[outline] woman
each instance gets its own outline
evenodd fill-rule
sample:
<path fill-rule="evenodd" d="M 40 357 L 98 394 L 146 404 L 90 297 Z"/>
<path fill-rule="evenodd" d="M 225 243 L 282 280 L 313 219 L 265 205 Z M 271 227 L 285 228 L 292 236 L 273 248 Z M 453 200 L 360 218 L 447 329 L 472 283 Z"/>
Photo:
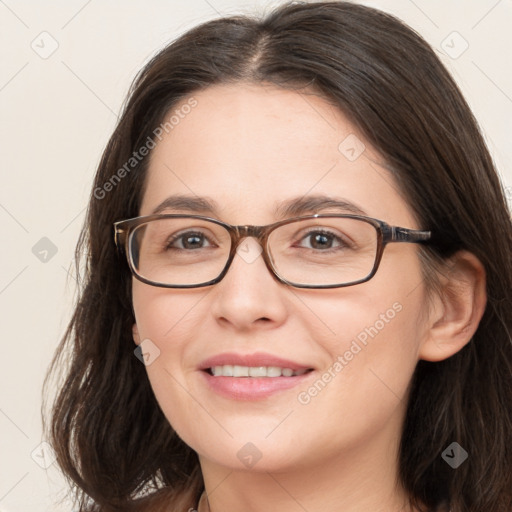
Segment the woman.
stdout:
<path fill-rule="evenodd" d="M 512 354 L 511 346 L 512 228 L 503 191 L 473 116 L 453 81 L 425 41 L 393 17 L 373 9 L 343 2 L 292 3 L 278 8 L 261 20 L 243 16 L 210 21 L 188 32 L 156 55 L 135 80 L 122 116 L 100 163 L 77 256 L 86 251 L 87 264 L 77 308 L 52 367 L 56 368 L 69 345 L 72 352 L 67 376 L 47 427 L 61 467 L 76 488 L 80 511 L 291 510 L 504 512 L 511 510 Z"/>

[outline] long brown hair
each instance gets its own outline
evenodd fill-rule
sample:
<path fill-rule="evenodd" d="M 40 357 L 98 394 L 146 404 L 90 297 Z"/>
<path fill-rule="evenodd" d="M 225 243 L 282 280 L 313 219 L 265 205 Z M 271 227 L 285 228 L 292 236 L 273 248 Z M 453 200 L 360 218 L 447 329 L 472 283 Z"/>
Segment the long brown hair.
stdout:
<path fill-rule="evenodd" d="M 99 165 L 85 223 L 76 251 L 77 271 L 84 266 L 75 311 L 47 376 L 47 384 L 58 368 L 65 368 L 66 375 L 45 425 L 59 464 L 75 489 L 80 511 L 152 511 L 172 505 L 175 511 L 195 506 L 203 484 L 196 453 L 175 434 L 156 402 L 144 367 L 133 354 L 131 286 L 131 274 L 114 247 L 112 223 L 139 214 L 148 157 L 131 160 L 177 103 L 216 83 L 269 83 L 293 90 L 308 86 L 336 105 L 382 155 L 422 227 L 434 232 L 434 243 L 424 250 L 424 266 L 442 262 L 462 248 L 478 256 L 486 269 L 488 301 L 484 316 L 471 342 L 450 359 L 435 363 L 420 361 L 414 374 L 399 454 L 400 480 L 415 506 L 425 505 L 431 511 L 448 504 L 453 512 L 503 512 L 512 510 L 512 226 L 505 195 L 475 119 L 452 78 L 423 39 L 397 19 L 380 11 L 346 2 L 293 2 L 280 7 L 263 17 L 233 16 L 208 22 L 194 28 L 159 52 L 136 77 L 119 121 Z M 469 452 L 469 460 L 453 470 L 440 455 L 454 441 Z"/>

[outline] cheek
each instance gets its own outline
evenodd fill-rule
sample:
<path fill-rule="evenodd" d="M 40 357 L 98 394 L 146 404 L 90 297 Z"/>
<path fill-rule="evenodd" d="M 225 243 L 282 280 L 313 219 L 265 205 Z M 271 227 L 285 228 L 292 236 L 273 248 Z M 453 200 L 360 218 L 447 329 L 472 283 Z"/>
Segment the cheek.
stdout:
<path fill-rule="evenodd" d="M 287 436 L 299 436 L 305 426 L 309 431 L 309 439 L 301 439 L 302 443 L 310 442 L 309 451 L 320 455 L 368 443 L 386 436 L 383 432 L 400 431 L 407 403 L 407 391 L 417 360 L 417 352 L 414 323 L 411 319 L 415 313 L 412 307 L 397 302 L 378 310 L 380 315 L 368 315 L 368 311 L 361 309 L 359 318 L 366 320 L 357 322 L 346 320 L 346 333 L 340 334 L 335 342 L 324 346 L 329 352 L 329 362 L 319 373 L 318 378 L 307 387 L 298 390 L 294 412 L 295 426 L 290 423 L 283 427 L 283 433 L 288 429 Z M 322 441 L 327 435 L 330 440 L 328 449 Z M 348 319 L 357 316 L 357 311 L 353 309 L 353 316 Z"/>
<path fill-rule="evenodd" d="M 199 361 L 201 354 L 197 354 L 197 347 L 193 342 L 200 335 L 207 311 L 205 296 L 208 294 L 208 290 L 180 293 L 148 286 L 138 282 L 133 282 L 132 292 L 134 311 L 140 338 L 152 354 L 151 362 L 145 366 L 150 383 L 156 398 L 164 414 L 173 427 L 182 438 L 189 438 L 185 433 L 194 422 L 192 418 L 197 417 L 197 403 L 191 395 L 189 381 L 196 369 L 193 363 Z"/>
<path fill-rule="evenodd" d="M 201 302 L 210 290 L 191 291 L 181 292 L 177 290 L 171 290 L 149 286 L 134 280 L 132 287 L 132 298 L 136 321 L 141 339 L 148 338 L 161 345 L 160 350 L 177 350 L 184 336 L 193 326 L 197 326 L 200 319 L 202 308 Z"/>
<path fill-rule="evenodd" d="M 404 258 L 399 268 L 392 269 L 390 264 L 383 264 L 375 277 L 368 283 L 339 292 L 338 299 L 318 297 L 316 303 L 310 302 L 311 309 L 323 313 L 323 323 L 328 324 L 333 334 L 317 339 L 329 355 L 319 379 L 312 388 L 300 390 L 299 402 L 305 405 L 311 404 L 316 410 L 327 411 L 324 420 L 339 425 L 341 421 L 347 428 L 366 429 L 379 425 L 399 407 L 405 407 L 409 384 L 418 360 L 419 349 L 425 334 L 426 325 L 424 313 L 426 306 L 426 292 L 419 265 L 415 258 L 410 261 Z M 333 411 L 332 403 L 340 404 L 340 408 Z"/>

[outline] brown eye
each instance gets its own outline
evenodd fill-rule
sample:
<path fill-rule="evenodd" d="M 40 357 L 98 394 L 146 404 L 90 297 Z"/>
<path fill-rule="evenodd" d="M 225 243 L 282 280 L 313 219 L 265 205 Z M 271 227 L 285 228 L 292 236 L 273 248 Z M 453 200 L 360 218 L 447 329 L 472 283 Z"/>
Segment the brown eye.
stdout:
<path fill-rule="evenodd" d="M 204 248 L 206 243 L 211 246 L 209 239 L 201 232 L 195 232 L 190 231 L 176 235 L 173 235 L 166 245 L 166 249 L 191 250 L 200 249 Z"/>
<path fill-rule="evenodd" d="M 300 238 L 299 237 L 299 242 L 293 245 L 300 247 L 314 250 L 319 252 L 346 248 L 350 248 L 350 246 L 344 238 L 333 232 L 326 229 L 312 229 Z"/>

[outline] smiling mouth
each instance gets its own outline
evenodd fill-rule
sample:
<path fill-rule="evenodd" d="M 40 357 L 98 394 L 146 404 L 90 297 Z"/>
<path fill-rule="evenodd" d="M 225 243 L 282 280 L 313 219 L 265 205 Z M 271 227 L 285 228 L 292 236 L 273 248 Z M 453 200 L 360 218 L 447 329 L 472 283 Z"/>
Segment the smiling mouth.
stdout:
<path fill-rule="evenodd" d="M 306 369 L 295 370 L 288 368 L 273 366 L 260 366 L 254 367 L 235 365 L 224 365 L 220 366 L 214 366 L 207 369 L 206 372 L 215 377 L 238 377 L 261 378 L 290 377 L 299 376 L 314 370 L 312 368 Z"/>

